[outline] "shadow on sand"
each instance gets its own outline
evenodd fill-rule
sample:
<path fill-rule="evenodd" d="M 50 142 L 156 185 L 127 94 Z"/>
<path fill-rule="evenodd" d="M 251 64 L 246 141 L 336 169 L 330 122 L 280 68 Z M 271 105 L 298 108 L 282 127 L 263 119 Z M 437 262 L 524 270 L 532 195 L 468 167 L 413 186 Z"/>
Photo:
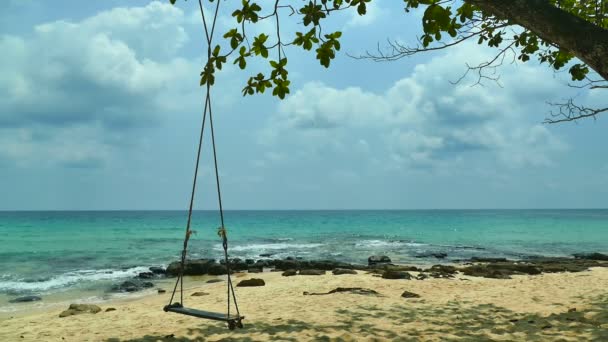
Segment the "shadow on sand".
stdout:
<path fill-rule="evenodd" d="M 437 340 L 444 341 L 481 341 L 504 340 L 539 341 L 608 341 L 608 297 L 603 297 L 587 309 L 543 316 L 535 314 L 522 314 L 492 305 L 470 305 L 470 303 L 450 302 L 439 307 L 398 305 L 389 310 L 371 306 L 361 306 L 351 309 L 340 309 L 335 312 L 335 322 L 326 324 L 313 324 L 298 320 L 276 321 L 276 323 L 256 322 L 249 322 L 244 329 L 229 331 L 223 325 L 211 323 L 202 327 L 188 329 L 187 337 L 157 336 L 143 336 L 139 338 L 127 340 L 112 338 L 106 342 L 197 341 L 266 341 L 270 340 L 293 341 L 311 340 L 320 341 L 356 341 L 360 340 L 399 341 Z"/>

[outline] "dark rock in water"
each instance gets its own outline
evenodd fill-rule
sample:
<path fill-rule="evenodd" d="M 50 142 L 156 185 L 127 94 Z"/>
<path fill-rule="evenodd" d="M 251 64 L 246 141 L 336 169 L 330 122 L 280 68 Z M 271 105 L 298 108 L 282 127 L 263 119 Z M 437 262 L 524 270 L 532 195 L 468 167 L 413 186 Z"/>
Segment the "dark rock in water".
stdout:
<path fill-rule="evenodd" d="M 239 287 L 250 287 L 265 286 L 265 283 L 263 279 L 255 278 L 250 278 L 252 279 L 248 279 L 240 281 L 236 286 Z"/>
<path fill-rule="evenodd" d="M 150 267 L 149 270 L 154 274 L 160 275 L 164 275 L 166 272 L 166 271 L 164 268 L 160 267 L 153 266 L 155 267 Z"/>
<path fill-rule="evenodd" d="M 111 307 L 109 308 L 108 308 L 104 311 L 107 312 L 116 311 L 116 308 Z"/>
<path fill-rule="evenodd" d="M 31 295 L 29 296 L 24 296 L 12 299 L 13 300 L 9 300 L 9 303 L 18 303 L 31 302 L 38 301 L 42 300 L 42 298 L 38 296 Z"/>
<path fill-rule="evenodd" d="M 115 292 L 134 292 L 142 290 L 145 288 L 150 288 L 155 286 L 152 282 L 144 282 L 136 280 L 131 280 L 133 281 L 125 281 L 122 283 L 118 285 L 114 285 L 111 290 Z"/>
<path fill-rule="evenodd" d="M 169 264 L 169 265 L 165 271 L 168 276 L 170 276 L 175 277 L 179 275 L 180 262 L 179 261 L 175 261 Z"/>
<path fill-rule="evenodd" d="M 332 270 L 337 268 L 346 269 L 352 269 L 353 265 L 347 263 L 335 261 L 336 260 L 314 260 L 308 262 L 307 268 L 321 270 Z"/>
<path fill-rule="evenodd" d="M 429 276 L 423 273 L 421 273 L 415 278 L 418 280 L 423 280 L 429 278 Z"/>
<path fill-rule="evenodd" d="M 354 288 L 345 288 L 339 287 L 337 288 L 325 293 L 315 293 L 303 292 L 303 295 L 326 295 L 336 293 L 342 293 L 346 292 L 355 294 L 366 295 L 380 295 L 377 291 L 370 289 L 356 287 Z"/>
<path fill-rule="evenodd" d="M 496 263 L 487 265 L 488 268 L 493 269 L 505 270 L 514 274 L 520 274 L 537 275 L 542 273 L 540 269 L 534 265 L 529 264 L 509 263 Z"/>
<path fill-rule="evenodd" d="M 139 283 L 135 283 L 134 281 L 124 281 L 124 282 L 118 285 L 113 286 L 112 290 L 116 292 L 135 292 L 141 290 Z"/>
<path fill-rule="evenodd" d="M 457 272 L 457 270 L 455 266 L 445 265 L 433 265 L 429 270 L 432 272 L 438 272 L 448 274 L 456 274 Z"/>
<path fill-rule="evenodd" d="M 584 271 L 588 269 L 588 265 L 579 265 L 572 263 L 557 263 L 553 264 L 540 265 L 540 268 L 543 273 L 549 273 L 570 272 L 580 272 Z"/>
<path fill-rule="evenodd" d="M 229 259 L 229 262 L 231 270 L 246 270 L 249 266 L 246 262 L 239 258 L 232 258 L 234 259 Z M 220 260 L 220 265 L 225 265 L 225 260 Z"/>
<path fill-rule="evenodd" d="M 461 272 L 465 275 L 477 277 L 481 277 L 499 279 L 509 279 L 511 278 L 509 274 L 498 269 L 490 269 L 485 266 L 479 265 L 472 265 L 474 266 L 469 266 L 462 269 L 461 268 Z"/>
<path fill-rule="evenodd" d="M 101 311 L 100 307 L 96 305 L 86 304 L 71 304 L 68 309 L 60 313 L 59 317 L 61 317 L 61 318 L 79 314 L 90 313 L 95 314 Z"/>
<path fill-rule="evenodd" d="M 401 296 L 401 297 L 406 298 L 419 298 L 422 297 L 418 294 L 412 292 L 406 291 L 404 291 Z"/>
<path fill-rule="evenodd" d="M 297 273 L 297 271 L 295 270 L 287 270 L 282 273 L 282 276 L 295 276 Z"/>
<path fill-rule="evenodd" d="M 274 255 L 274 253 L 263 253 L 265 254 L 261 254 L 258 256 L 263 257 L 270 257 Z"/>
<path fill-rule="evenodd" d="M 241 261 L 235 263 L 231 263 L 230 266 L 231 270 L 243 271 L 248 269 L 250 265 L 244 261 L 243 260 L 239 260 Z"/>
<path fill-rule="evenodd" d="M 166 291 L 165 289 L 159 289 L 161 288 L 157 289 L 158 294 L 162 294 L 167 292 Z"/>
<path fill-rule="evenodd" d="M 453 274 L 438 272 L 430 272 L 429 274 L 428 272 L 428 277 L 432 278 L 441 279 L 453 279 L 455 276 Z"/>
<path fill-rule="evenodd" d="M 137 277 L 141 279 L 149 279 L 154 278 L 154 273 L 150 272 L 140 272 Z"/>
<path fill-rule="evenodd" d="M 285 260 L 291 260 L 289 261 L 296 260 L 295 258 L 290 256 L 291 257 L 286 257 Z"/>
<path fill-rule="evenodd" d="M 273 263 L 274 267 L 279 270 L 286 270 L 297 269 L 302 268 L 302 262 L 295 260 L 290 260 L 286 259 L 284 260 L 274 260 Z M 307 265 L 306 261 L 304 264 Z"/>
<path fill-rule="evenodd" d="M 487 262 L 491 263 L 502 262 L 507 262 L 507 260 L 506 258 L 502 258 L 484 257 L 473 257 L 469 260 L 472 262 Z"/>
<path fill-rule="evenodd" d="M 534 258 L 526 262 L 538 268 L 543 272 L 551 273 L 560 272 L 579 272 L 587 270 L 591 267 L 608 267 L 608 263 L 602 261 L 581 259 L 561 258 Z"/>
<path fill-rule="evenodd" d="M 422 270 L 414 266 L 398 265 L 388 264 L 384 264 L 386 265 L 380 265 L 368 266 L 367 269 L 368 270 L 372 273 L 378 274 L 381 275 L 385 272 L 388 271 L 399 271 L 408 272 L 412 271 L 417 272 L 421 272 Z"/>
<path fill-rule="evenodd" d="M 382 278 L 387 279 L 401 279 L 410 280 L 413 276 L 409 273 L 404 271 L 397 271 L 387 270 L 382 274 Z"/>
<path fill-rule="evenodd" d="M 535 275 L 543 273 L 570 272 L 579 272 L 587 270 L 591 267 L 607 267 L 608 264 L 601 261 L 580 258 L 575 259 L 559 257 L 555 258 L 551 257 L 529 257 L 522 261 L 503 261 L 499 258 L 494 259 L 475 259 L 490 262 L 486 264 L 469 266 L 462 269 L 463 273 L 467 275 L 483 277 L 504 279 L 508 278 L 512 275 L 524 274 L 529 275 Z M 594 255 L 590 258 L 596 258 L 601 256 Z"/>
<path fill-rule="evenodd" d="M 268 267 L 270 266 L 270 262 L 265 260 L 257 260 L 253 265 L 253 267 L 260 268 Z"/>
<path fill-rule="evenodd" d="M 222 282 L 225 280 L 219 279 L 215 278 L 217 279 L 211 279 L 205 282 L 208 283 L 215 283 Z"/>
<path fill-rule="evenodd" d="M 255 260 L 251 259 L 245 259 L 245 263 L 249 265 L 251 265 L 255 263 Z"/>
<path fill-rule="evenodd" d="M 204 275 L 208 273 L 209 268 L 213 265 L 218 265 L 214 259 L 196 259 L 194 260 L 186 260 L 184 267 L 184 275 Z M 175 276 L 179 275 L 180 266 L 180 262 L 176 261 L 171 263 L 166 270 L 166 274 L 171 276 Z"/>
<path fill-rule="evenodd" d="M 447 257 L 447 253 L 439 252 L 430 252 L 428 253 L 424 253 L 415 255 L 415 258 L 428 258 L 433 257 L 439 259 L 443 259 Z"/>
<path fill-rule="evenodd" d="M 207 270 L 207 274 L 212 275 L 222 275 L 227 274 L 227 269 L 225 265 L 215 263 L 211 265 L 210 265 L 208 269 Z"/>
<path fill-rule="evenodd" d="M 608 255 L 600 253 L 595 252 L 593 253 L 577 253 L 572 255 L 577 259 L 590 260 L 604 261 L 608 261 Z"/>
<path fill-rule="evenodd" d="M 301 262 L 294 260 L 290 260 L 286 259 L 284 260 L 274 260 L 274 267 L 279 270 L 300 269 L 301 267 Z"/>
<path fill-rule="evenodd" d="M 507 263 L 494 263 L 483 265 L 475 265 L 466 267 L 461 270 L 463 274 L 471 276 L 491 278 L 502 279 L 509 279 L 511 275 L 523 274 L 532 275 L 542 274 L 542 272 L 540 268 L 532 264 L 509 262 Z"/>
<path fill-rule="evenodd" d="M 206 296 L 210 294 L 206 292 L 195 292 L 190 296 Z"/>
<path fill-rule="evenodd" d="M 409 272 L 411 271 L 416 272 L 420 272 L 423 270 L 419 268 L 414 266 L 400 265 L 386 265 L 385 267 L 384 265 L 384 270 L 403 271 L 405 271 Z"/>
<path fill-rule="evenodd" d="M 450 279 L 455 277 L 453 276 L 457 273 L 457 269 L 453 266 L 447 265 L 433 265 L 431 268 L 424 270 L 425 274 L 421 273 L 417 278 L 417 279 L 421 280 L 425 279 L 429 277 L 436 278 L 441 278 Z"/>
<path fill-rule="evenodd" d="M 379 256 L 375 255 L 377 256 L 370 256 L 368 259 L 368 265 L 373 265 L 382 264 L 391 263 L 391 259 L 387 256 Z"/>
<path fill-rule="evenodd" d="M 300 270 L 299 275 L 323 275 L 327 272 L 325 270 L 307 269 L 303 270 Z"/>
<path fill-rule="evenodd" d="M 263 271 L 263 269 L 261 268 L 255 268 L 252 267 L 248 268 L 248 273 L 262 273 Z"/>
<path fill-rule="evenodd" d="M 354 274 L 357 274 L 357 271 L 350 269 L 337 268 L 332 271 L 332 273 L 335 275 Z"/>

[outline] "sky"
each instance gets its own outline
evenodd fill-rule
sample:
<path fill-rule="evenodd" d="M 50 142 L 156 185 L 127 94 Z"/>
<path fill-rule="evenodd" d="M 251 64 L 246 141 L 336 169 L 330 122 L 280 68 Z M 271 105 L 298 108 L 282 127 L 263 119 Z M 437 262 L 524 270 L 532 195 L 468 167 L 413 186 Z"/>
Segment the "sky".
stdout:
<path fill-rule="evenodd" d="M 245 72 L 229 64 L 218 74 L 213 93 L 214 118 L 224 208 L 231 209 L 432 209 L 501 208 L 608 208 L 608 154 L 606 150 L 608 117 L 549 126 L 542 123 L 552 109 L 547 103 L 572 98 L 589 105 L 604 105 L 606 93 L 568 88 L 568 77 L 533 62 L 502 66 L 500 85 L 490 82 L 478 87 L 472 77 L 453 84 L 466 70 L 466 65 L 492 58 L 492 50 L 469 43 L 446 50 L 383 63 L 348 57 L 384 46 L 387 39 L 412 44 L 421 33 L 420 12 L 404 13 L 401 1 L 375 0 L 365 18 L 349 12 L 332 15 L 325 25 L 326 31 L 342 30 L 342 49 L 328 70 L 321 66 L 311 53 L 287 48 L 292 93 L 282 101 L 268 94 L 244 97 L 240 94 L 248 76 L 265 69 L 265 61 L 252 62 Z M 0 16 L 0 210 L 187 210 L 204 95 L 198 84 L 206 47 L 196 1 L 179 1 L 175 7 L 164 1 L 7 0 Z M 204 145 L 200 177 L 195 209 L 217 209 L 210 143 Z M 222 2 L 217 31 L 222 34 L 232 27 L 230 2 Z M 285 35 L 299 28 L 296 19 L 285 15 L 281 26 Z M 251 28 L 251 32 L 274 32 L 274 23 L 263 22 Z"/>

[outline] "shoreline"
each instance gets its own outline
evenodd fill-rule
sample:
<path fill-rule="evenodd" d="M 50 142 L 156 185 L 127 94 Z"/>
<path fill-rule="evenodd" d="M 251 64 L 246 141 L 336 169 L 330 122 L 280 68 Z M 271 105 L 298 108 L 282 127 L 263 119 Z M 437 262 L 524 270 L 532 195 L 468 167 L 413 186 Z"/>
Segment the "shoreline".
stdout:
<path fill-rule="evenodd" d="M 239 274 L 254 276 L 261 273 L 306 270 L 320 270 L 331 271 L 337 269 L 353 269 L 362 272 L 370 272 L 380 276 L 384 273 L 403 273 L 424 271 L 418 274 L 419 280 L 430 278 L 452 278 L 458 273 L 478 277 L 505 279 L 512 275 L 569 272 L 579 272 L 594 267 L 608 267 L 608 255 L 596 253 L 580 254 L 575 258 L 540 257 L 521 260 L 508 260 L 504 258 L 475 258 L 457 261 L 436 259 L 440 264 L 433 264 L 428 256 L 416 264 L 393 264 L 387 256 L 370 256 L 367 265 L 352 264 L 333 260 L 306 260 L 299 258 L 244 260 L 236 258 L 232 261 L 233 270 Z M 133 300 L 157 294 L 158 289 L 170 291 L 174 282 L 176 272 L 175 261 L 166 268 L 150 266 L 149 270 L 154 272 L 145 272 L 131 278 L 125 278 L 121 284 L 114 283 L 112 289 L 87 287 L 56 292 L 42 295 L 43 300 L 25 303 L 5 303 L 0 310 L 0 320 L 12 317 L 27 315 L 33 312 L 42 312 L 73 303 L 104 304 Z M 191 259 L 186 266 L 186 281 L 195 283 L 215 278 L 225 279 L 226 269 L 222 263 L 218 263 L 213 259 Z M 127 290 L 125 284 L 134 282 L 138 285 L 136 290 Z M 4 295 L 3 301 L 7 301 L 15 296 Z M 150 286 L 142 286 L 145 282 Z M 140 277 L 146 273 L 147 277 Z M 372 262 L 372 258 L 378 259 Z M 160 268 L 161 274 L 157 273 Z"/>
<path fill-rule="evenodd" d="M 158 295 L 153 294 L 134 299 L 102 303 L 100 313 L 59 318 L 59 313 L 68 307 L 50 309 L 45 311 L 1 320 L 0 337 L 4 340 L 38 341 L 43 340 L 90 341 L 153 341 L 160 340 L 195 341 L 228 339 L 262 341 L 272 339 L 316 340 L 321 339 L 336 341 L 369 340 L 374 337 L 383 340 L 437 340 L 479 337 L 518 340 L 543 337 L 550 340 L 559 337 L 567 341 L 583 340 L 587 337 L 599 336 L 608 330 L 608 315 L 602 312 L 608 305 L 608 268 L 592 268 L 586 271 L 571 273 L 549 273 L 537 275 L 516 275 L 509 279 L 490 279 L 457 274 L 453 279 L 435 278 L 419 280 L 384 279 L 371 273 L 359 272 L 355 275 L 282 276 L 280 272 L 269 272 L 254 274 L 238 273 L 233 276 L 236 283 L 244 279 L 263 278 L 267 285 L 260 287 L 236 287 L 236 293 L 241 311 L 245 316 L 245 329 L 230 331 L 220 323 L 163 312 L 162 308 L 169 300 L 170 292 Z M 186 279 L 185 299 L 186 306 L 221 312 L 225 310 L 225 282 L 208 284 L 201 280 Z M 325 293 L 338 287 L 359 287 L 374 290 L 378 295 L 364 295 L 352 293 L 341 293 L 313 296 L 302 292 Z M 404 298 L 400 296 L 405 290 L 419 294 L 421 298 Z M 192 296 L 192 292 L 202 292 L 209 295 Z M 172 334 L 176 339 L 164 339 Z M 105 312 L 111 307 L 117 310 Z"/>

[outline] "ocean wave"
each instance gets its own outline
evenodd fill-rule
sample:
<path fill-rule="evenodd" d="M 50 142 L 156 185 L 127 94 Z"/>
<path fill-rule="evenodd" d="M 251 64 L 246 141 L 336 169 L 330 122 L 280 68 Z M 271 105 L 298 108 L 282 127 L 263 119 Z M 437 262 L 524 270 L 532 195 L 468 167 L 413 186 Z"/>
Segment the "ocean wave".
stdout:
<path fill-rule="evenodd" d="M 314 248 L 323 246 L 323 244 L 315 243 L 305 243 L 301 244 L 291 243 L 268 243 L 264 244 L 255 244 L 243 245 L 231 246 L 229 250 L 237 252 L 257 251 L 280 250 L 305 249 Z M 217 250 L 222 250 L 222 245 L 217 245 L 213 248 Z"/>
<path fill-rule="evenodd" d="M 400 240 L 379 240 L 365 240 L 359 241 L 355 243 L 355 247 L 370 248 L 387 248 L 408 247 L 415 247 L 428 246 L 427 244 L 412 242 L 414 241 Z"/>
<path fill-rule="evenodd" d="M 484 250 L 487 248 L 477 246 L 461 245 L 436 245 L 439 247 L 449 248 L 456 249 L 462 249 L 479 250 Z"/>
<path fill-rule="evenodd" d="M 134 277 L 139 273 L 147 271 L 148 267 L 139 266 L 123 270 L 106 269 L 94 270 L 80 270 L 66 273 L 48 278 L 38 280 L 26 279 L 4 280 L 0 281 L 0 293 L 38 293 L 67 288 L 71 286 L 85 282 L 105 281 L 119 279 Z"/>

